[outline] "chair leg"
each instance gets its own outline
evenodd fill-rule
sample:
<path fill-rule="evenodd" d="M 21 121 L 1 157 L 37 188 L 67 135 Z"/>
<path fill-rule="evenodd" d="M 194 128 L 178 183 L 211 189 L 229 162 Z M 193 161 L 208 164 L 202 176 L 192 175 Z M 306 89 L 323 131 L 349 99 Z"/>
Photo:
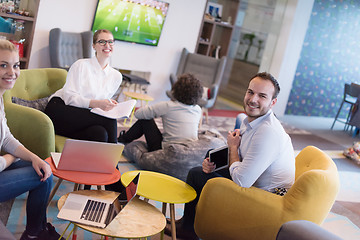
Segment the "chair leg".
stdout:
<path fill-rule="evenodd" d="M 56 184 L 52 190 L 49 197 L 47 205 L 48 207 L 50 203 L 59 187 L 63 180 L 64 179 L 59 178 Z"/>
<path fill-rule="evenodd" d="M 172 203 L 170 203 L 170 212 L 171 226 L 172 240 L 176 240 L 177 239 L 176 236 L 176 232 L 175 217 L 175 211 L 174 204 Z"/>
<path fill-rule="evenodd" d="M 208 109 L 203 107 L 202 108 L 201 116 L 199 124 L 199 130 L 202 126 L 202 125 L 204 114 L 205 116 L 205 121 L 208 125 Z"/>
<path fill-rule="evenodd" d="M 208 125 L 208 109 L 207 108 L 203 108 L 204 110 L 203 109 L 205 116 L 205 120 Z"/>
<path fill-rule="evenodd" d="M 356 127 L 354 131 L 353 132 L 352 137 L 355 138 L 357 134 L 358 134 L 360 129 Z"/>
<path fill-rule="evenodd" d="M 344 102 L 345 101 L 342 101 L 338 111 L 333 122 L 333 123 L 331 127 L 331 131 L 333 129 L 335 122 L 336 122 L 339 115 L 343 106 Z"/>
<path fill-rule="evenodd" d="M 351 115 L 353 108 L 354 105 L 351 105 L 350 109 L 347 115 L 346 122 L 344 130 L 347 131 L 349 130 L 349 126 L 351 131 L 352 131 L 352 126 L 349 125 L 350 120 L 351 116 Z"/>

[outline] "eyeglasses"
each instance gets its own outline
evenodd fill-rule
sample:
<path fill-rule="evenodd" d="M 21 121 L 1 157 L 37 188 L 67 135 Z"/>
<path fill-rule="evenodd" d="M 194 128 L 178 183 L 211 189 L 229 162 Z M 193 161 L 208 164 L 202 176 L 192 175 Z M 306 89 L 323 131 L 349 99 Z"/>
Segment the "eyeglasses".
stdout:
<path fill-rule="evenodd" d="M 114 44 L 114 40 L 99 40 L 95 43 L 99 43 L 101 46 L 105 46 L 107 43 L 111 46 L 115 45 Z"/>

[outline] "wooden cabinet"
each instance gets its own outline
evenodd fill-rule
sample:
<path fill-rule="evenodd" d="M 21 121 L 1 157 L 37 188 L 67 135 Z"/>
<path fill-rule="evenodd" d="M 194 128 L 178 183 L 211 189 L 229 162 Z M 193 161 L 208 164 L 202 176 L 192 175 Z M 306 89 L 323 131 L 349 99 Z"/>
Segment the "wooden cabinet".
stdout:
<path fill-rule="evenodd" d="M 11 18 L 14 21 L 23 21 L 24 29 L 24 36 L 25 40 L 23 48 L 23 57 L 20 58 L 21 68 L 24 69 L 28 68 L 29 60 L 31 52 L 32 43 L 34 35 L 35 27 L 38 11 L 39 4 L 40 0 L 21 0 L 24 4 L 20 5 L 25 7 L 25 10 L 29 12 L 30 16 L 24 16 L 16 14 L 12 14 L 0 12 L 0 16 L 5 19 Z M 0 36 L 5 36 L 7 40 L 15 40 L 15 34 L 11 34 L 2 32 L 0 32 Z"/>
<path fill-rule="evenodd" d="M 234 25 L 238 11 L 240 0 L 220 0 L 214 3 L 222 8 L 221 20 L 209 17 L 208 11 L 209 5 L 213 3 L 213 1 L 209 1 L 205 9 L 204 18 L 200 30 L 196 50 L 197 53 L 201 54 L 215 57 L 218 47 L 218 57 L 227 56 L 229 52 L 229 47 L 231 39 L 233 33 Z"/>

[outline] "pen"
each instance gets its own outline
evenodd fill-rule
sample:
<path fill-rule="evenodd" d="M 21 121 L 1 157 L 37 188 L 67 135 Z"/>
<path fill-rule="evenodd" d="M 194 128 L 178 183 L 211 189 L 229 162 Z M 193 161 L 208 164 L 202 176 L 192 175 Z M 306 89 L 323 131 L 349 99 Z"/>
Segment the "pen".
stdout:
<path fill-rule="evenodd" d="M 112 103 L 111 99 L 108 99 L 110 103 Z"/>

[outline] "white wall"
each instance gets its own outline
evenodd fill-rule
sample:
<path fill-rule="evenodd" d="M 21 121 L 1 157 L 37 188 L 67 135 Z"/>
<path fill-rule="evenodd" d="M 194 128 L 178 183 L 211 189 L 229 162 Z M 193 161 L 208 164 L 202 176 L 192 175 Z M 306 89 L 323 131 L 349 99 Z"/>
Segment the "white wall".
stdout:
<path fill-rule="evenodd" d="M 156 101 L 160 101 L 168 99 L 165 94 L 166 90 L 170 89 L 169 77 L 170 73 L 175 73 L 182 48 L 186 48 L 192 53 L 195 49 L 197 40 L 206 2 L 206 0 L 165 0 L 170 4 L 168 14 L 166 18 L 162 34 L 157 47 L 142 45 L 116 41 L 115 48 L 113 53 L 111 65 L 117 68 L 151 72 L 150 81 L 151 84 L 148 90 L 148 94 L 155 97 Z M 60 28 L 64 31 L 75 32 L 90 30 L 97 2 L 97 0 L 41 0 L 40 3 L 29 67 L 30 68 L 39 68 L 50 67 L 49 51 L 48 46 L 49 31 L 53 28 Z"/>

